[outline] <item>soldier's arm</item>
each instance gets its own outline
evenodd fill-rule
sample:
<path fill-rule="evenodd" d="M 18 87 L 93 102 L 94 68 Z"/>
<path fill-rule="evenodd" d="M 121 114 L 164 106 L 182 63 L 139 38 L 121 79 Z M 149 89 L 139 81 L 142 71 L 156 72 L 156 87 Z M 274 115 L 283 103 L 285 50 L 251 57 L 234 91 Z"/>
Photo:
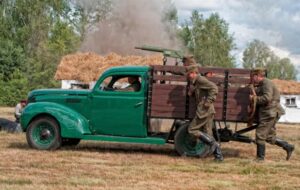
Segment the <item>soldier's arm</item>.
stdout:
<path fill-rule="evenodd" d="M 17 116 L 21 116 L 21 108 L 20 104 L 18 104 L 15 109 L 15 115 Z"/>
<path fill-rule="evenodd" d="M 175 68 L 171 71 L 168 71 L 171 73 L 175 75 L 182 75 L 182 76 L 186 75 L 186 68 L 184 68 L 184 70 L 177 68 L 179 67 L 173 67 Z"/>
<path fill-rule="evenodd" d="M 218 88 L 215 83 L 214 83 L 210 81 L 204 77 L 198 77 L 197 79 L 200 84 L 200 88 L 202 89 L 206 89 L 208 92 L 207 98 L 207 102 L 211 103 L 215 101 L 216 99 L 217 94 L 218 92 Z"/>
<path fill-rule="evenodd" d="M 267 105 L 268 103 L 272 101 L 273 90 L 272 85 L 268 83 L 264 83 L 262 87 L 262 95 L 258 96 L 257 97 L 257 104 L 260 105 Z"/>

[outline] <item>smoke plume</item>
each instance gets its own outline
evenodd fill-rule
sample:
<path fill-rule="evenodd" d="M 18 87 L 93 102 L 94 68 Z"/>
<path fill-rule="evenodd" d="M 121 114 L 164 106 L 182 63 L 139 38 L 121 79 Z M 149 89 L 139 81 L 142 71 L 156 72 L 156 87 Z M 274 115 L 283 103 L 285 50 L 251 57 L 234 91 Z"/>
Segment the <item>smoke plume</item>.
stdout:
<path fill-rule="evenodd" d="M 106 54 L 111 52 L 115 52 L 122 55 L 136 54 L 144 54 L 139 50 L 135 50 L 133 47 L 146 44 L 149 45 L 159 46 L 167 48 L 174 48 L 178 47 L 178 42 L 174 39 L 175 32 L 171 30 L 169 25 L 162 20 L 165 9 L 164 8 L 166 1 L 156 0 L 114 0 L 113 3 L 113 8 L 111 16 L 107 19 L 98 23 L 96 27 L 93 31 L 89 31 L 81 48 L 82 51 L 92 51 L 101 54 Z"/>

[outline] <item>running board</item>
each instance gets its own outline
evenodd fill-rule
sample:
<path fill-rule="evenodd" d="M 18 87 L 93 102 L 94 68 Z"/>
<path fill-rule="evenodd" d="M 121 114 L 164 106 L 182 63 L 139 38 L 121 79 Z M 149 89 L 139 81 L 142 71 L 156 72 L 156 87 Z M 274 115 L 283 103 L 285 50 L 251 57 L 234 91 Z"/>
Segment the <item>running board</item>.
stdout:
<path fill-rule="evenodd" d="M 152 137 L 125 137 L 117 136 L 99 135 L 84 135 L 82 139 L 83 140 L 90 140 L 103 141 L 118 142 L 133 143 L 150 144 L 154 144 L 161 145 L 166 144 L 166 140 L 164 138 Z"/>

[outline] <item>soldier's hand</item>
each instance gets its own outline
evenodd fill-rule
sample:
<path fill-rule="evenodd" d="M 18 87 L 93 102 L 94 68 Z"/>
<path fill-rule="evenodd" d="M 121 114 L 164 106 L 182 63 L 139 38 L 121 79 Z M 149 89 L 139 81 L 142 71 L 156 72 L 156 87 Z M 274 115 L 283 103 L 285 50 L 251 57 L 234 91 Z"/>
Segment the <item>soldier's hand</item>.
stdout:
<path fill-rule="evenodd" d="M 207 101 L 205 101 L 203 105 L 204 105 L 205 109 L 206 108 L 210 107 L 211 103 Z"/>
<path fill-rule="evenodd" d="M 249 95 L 249 100 L 252 101 L 253 101 L 254 97 L 254 95 Z"/>

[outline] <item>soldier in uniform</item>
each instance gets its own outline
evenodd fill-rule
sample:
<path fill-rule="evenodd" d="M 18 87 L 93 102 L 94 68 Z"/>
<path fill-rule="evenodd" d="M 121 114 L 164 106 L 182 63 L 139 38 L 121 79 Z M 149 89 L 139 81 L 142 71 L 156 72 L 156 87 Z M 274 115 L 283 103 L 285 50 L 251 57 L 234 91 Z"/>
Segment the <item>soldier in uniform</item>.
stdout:
<path fill-rule="evenodd" d="M 183 66 L 186 66 L 197 65 L 196 61 L 195 60 L 192 55 L 186 55 L 188 56 L 184 56 L 182 60 L 183 64 Z"/>
<path fill-rule="evenodd" d="M 128 82 L 130 85 L 120 91 L 125 91 L 138 92 L 140 89 L 141 88 L 141 84 L 139 80 L 139 77 L 135 76 L 129 76 L 128 78 Z"/>
<path fill-rule="evenodd" d="M 265 69 L 255 69 L 252 71 L 253 81 L 257 87 L 256 92 L 256 96 L 250 94 L 250 100 L 256 97 L 257 101 L 258 113 L 259 117 L 259 121 L 258 126 L 256 130 L 257 157 L 257 161 L 263 161 L 265 156 L 265 142 L 276 145 L 283 148 L 287 153 L 286 160 L 289 160 L 293 151 L 294 151 L 294 146 L 283 140 L 277 137 L 276 136 L 276 130 L 275 126 L 281 115 L 285 114 L 283 109 L 280 104 L 280 95 L 279 91 L 272 81 L 266 78 L 265 77 Z"/>
<path fill-rule="evenodd" d="M 196 66 L 198 65 L 192 55 L 187 55 L 183 57 L 182 61 L 183 65 L 186 68 L 183 70 L 175 70 L 171 71 L 172 74 L 179 75 L 186 75 L 187 67 L 195 65 Z"/>
<path fill-rule="evenodd" d="M 199 139 L 210 146 L 213 153 L 216 161 L 223 161 L 223 156 L 220 148 L 218 144 L 215 140 L 212 133 L 213 120 L 215 112 L 213 104 L 214 100 L 215 101 L 218 90 L 217 86 L 212 82 L 208 80 L 204 77 L 199 75 L 198 66 L 188 66 L 187 69 L 187 74 L 188 80 L 194 85 L 194 90 L 189 92 L 189 95 L 195 94 L 197 109 L 195 117 L 190 124 L 188 128 L 188 132 L 192 138 L 196 141 Z"/>

